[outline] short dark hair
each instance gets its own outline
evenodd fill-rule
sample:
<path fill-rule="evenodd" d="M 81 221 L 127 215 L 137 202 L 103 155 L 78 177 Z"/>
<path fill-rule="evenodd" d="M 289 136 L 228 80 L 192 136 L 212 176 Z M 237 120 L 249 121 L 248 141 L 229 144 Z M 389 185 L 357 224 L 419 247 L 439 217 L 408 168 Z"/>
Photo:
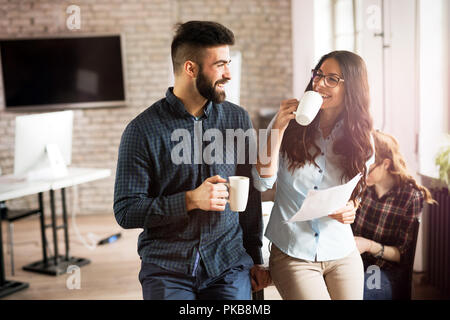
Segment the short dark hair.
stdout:
<path fill-rule="evenodd" d="M 171 53 L 174 72 L 177 73 L 180 69 L 186 60 L 190 60 L 200 64 L 203 57 L 203 49 L 223 45 L 233 45 L 235 41 L 233 32 L 224 26 L 216 22 L 208 21 L 190 21 L 185 23 L 180 23 L 176 25 L 176 32 L 171 45 Z"/>

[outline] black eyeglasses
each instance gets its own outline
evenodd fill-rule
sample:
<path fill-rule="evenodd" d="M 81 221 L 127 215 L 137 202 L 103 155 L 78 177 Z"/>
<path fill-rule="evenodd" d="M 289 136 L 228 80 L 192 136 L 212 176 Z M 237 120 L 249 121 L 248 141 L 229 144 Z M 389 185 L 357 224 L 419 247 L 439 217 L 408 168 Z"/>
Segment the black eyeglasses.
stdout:
<path fill-rule="evenodd" d="M 324 83 L 326 87 L 332 88 L 336 87 L 338 85 L 340 81 L 344 81 L 344 79 L 342 79 L 338 76 L 336 75 L 325 75 L 318 70 L 313 69 L 312 71 L 311 69 L 311 78 L 314 83 L 315 83 L 319 82 L 322 77 L 324 78 Z"/>

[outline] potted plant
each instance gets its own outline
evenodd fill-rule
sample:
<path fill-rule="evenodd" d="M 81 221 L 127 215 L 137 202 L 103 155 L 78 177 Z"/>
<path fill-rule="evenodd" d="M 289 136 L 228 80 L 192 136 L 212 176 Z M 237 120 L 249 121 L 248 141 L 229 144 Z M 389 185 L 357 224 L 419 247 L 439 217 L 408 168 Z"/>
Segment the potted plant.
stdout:
<path fill-rule="evenodd" d="M 450 188 L 450 146 L 448 146 L 441 148 L 441 149 L 438 153 L 435 159 L 435 163 L 439 168 L 439 178 L 442 183 L 444 183 L 448 191 Z"/>

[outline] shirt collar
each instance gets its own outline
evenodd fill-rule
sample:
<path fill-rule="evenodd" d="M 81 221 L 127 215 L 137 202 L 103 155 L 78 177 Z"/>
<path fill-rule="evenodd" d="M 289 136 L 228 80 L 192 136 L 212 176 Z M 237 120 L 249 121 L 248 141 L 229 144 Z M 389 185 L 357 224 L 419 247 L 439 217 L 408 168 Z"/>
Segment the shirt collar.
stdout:
<path fill-rule="evenodd" d="M 208 101 L 205 106 L 204 109 L 204 114 L 198 118 L 196 118 L 189 113 L 186 109 L 184 105 L 179 98 L 174 95 L 173 92 L 173 87 L 169 87 L 166 92 L 166 99 L 169 104 L 172 108 L 173 112 L 174 111 L 183 117 L 190 117 L 194 118 L 198 120 L 204 117 L 208 118 L 212 108 L 212 101 Z"/>
<path fill-rule="evenodd" d="M 340 127 L 341 128 L 343 127 L 344 119 L 342 118 L 338 120 L 332 130 L 331 134 L 332 134 L 336 131 L 340 131 Z"/>
<path fill-rule="evenodd" d="M 342 116 L 335 124 L 329 136 L 331 138 L 334 140 L 337 136 L 339 132 L 343 132 L 342 131 L 344 120 L 344 119 Z M 316 126 L 317 134 L 320 136 L 318 137 L 322 137 L 322 133 L 320 128 L 319 125 L 319 121 L 318 121 Z"/>
<path fill-rule="evenodd" d="M 394 198 L 397 197 L 401 189 L 399 186 L 394 186 L 380 198 L 379 199 L 375 189 L 375 186 L 369 186 L 371 187 L 367 187 L 367 188 L 371 195 L 373 199 L 379 200 L 386 199 L 389 197 L 393 196 Z"/>

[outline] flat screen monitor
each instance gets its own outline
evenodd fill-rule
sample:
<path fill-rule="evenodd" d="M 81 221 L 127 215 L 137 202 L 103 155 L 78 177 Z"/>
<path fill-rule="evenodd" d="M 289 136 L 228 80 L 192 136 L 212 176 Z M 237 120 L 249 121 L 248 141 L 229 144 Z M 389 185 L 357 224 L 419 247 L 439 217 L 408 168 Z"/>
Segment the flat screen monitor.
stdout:
<path fill-rule="evenodd" d="M 65 165 L 71 165 L 72 143 L 73 119 L 73 111 L 61 111 L 56 112 L 19 116 L 15 118 L 15 142 L 14 165 L 14 175 L 18 178 L 23 178 L 29 180 L 43 180 L 55 177 L 62 174 L 53 170 L 51 161 L 54 154 L 49 154 L 49 146 L 53 147 L 50 151 L 54 152 L 56 148 Z"/>
<path fill-rule="evenodd" d="M 123 57 L 120 35 L 106 35 L 104 36 L 93 36 L 52 38 L 8 39 L 0 40 L 0 51 L 5 109 L 9 111 L 65 109 L 99 107 L 109 107 L 122 106 L 126 105 Z"/>

